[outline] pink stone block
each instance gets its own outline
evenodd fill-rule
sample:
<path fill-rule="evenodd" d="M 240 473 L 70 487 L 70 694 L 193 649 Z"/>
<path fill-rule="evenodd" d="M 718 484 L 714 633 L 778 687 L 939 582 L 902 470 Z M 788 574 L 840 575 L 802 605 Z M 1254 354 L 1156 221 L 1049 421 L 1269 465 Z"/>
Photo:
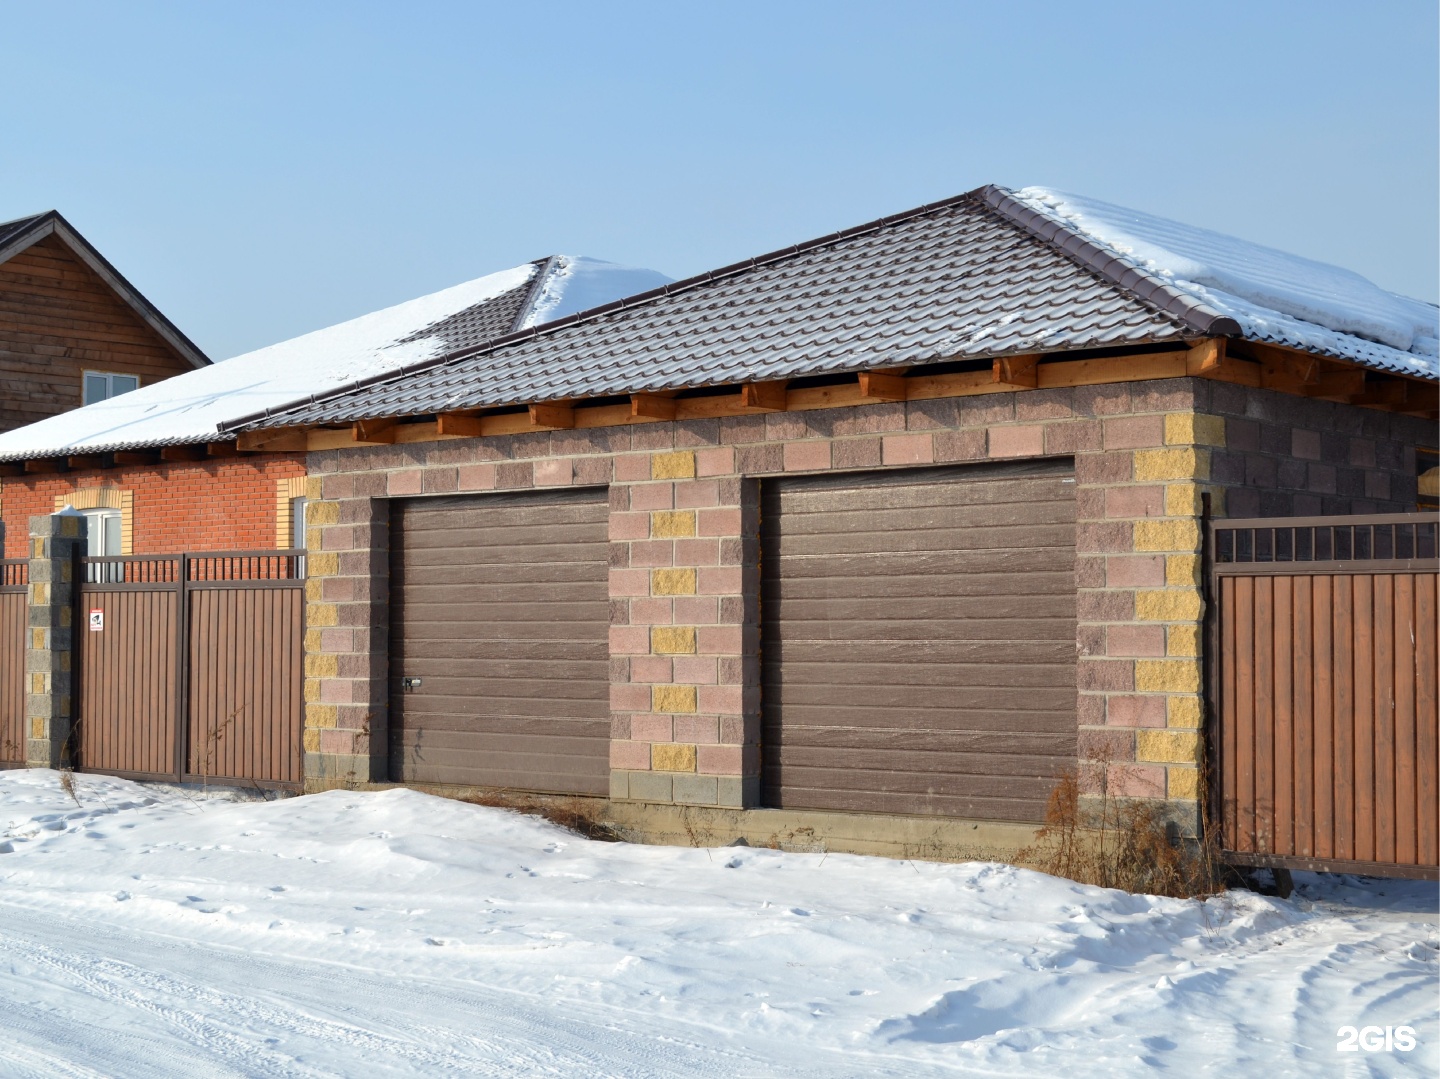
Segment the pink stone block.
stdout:
<path fill-rule="evenodd" d="M 714 685 L 717 681 L 717 657 L 697 656 L 676 656 L 673 661 L 673 682 L 680 684 L 703 686 Z M 655 681 L 671 681 L 671 677 Z"/>
<path fill-rule="evenodd" d="M 625 712 L 633 712 L 648 711 L 651 705 L 651 689 L 649 685 L 629 683 L 610 683 L 610 702 L 612 711 Z"/>
<path fill-rule="evenodd" d="M 699 686 L 697 693 L 698 712 L 725 715 L 738 715 L 744 712 L 743 687 L 731 685 Z"/>
<path fill-rule="evenodd" d="M 672 600 L 667 597 L 641 597 L 630 600 L 630 617 L 632 625 L 665 626 L 674 624 Z"/>
<path fill-rule="evenodd" d="M 1165 585 L 1165 564 L 1163 556 L 1113 556 L 1105 559 L 1106 571 L 1106 584 L 1110 587 L 1157 587 Z"/>
<path fill-rule="evenodd" d="M 574 470 L 574 462 L 570 458 L 537 460 L 534 467 L 534 485 L 539 486 L 554 486 L 569 485 L 573 482 Z"/>
<path fill-rule="evenodd" d="M 679 509 L 715 507 L 719 505 L 719 484 L 717 480 L 698 479 L 689 481 L 682 481 L 674 484 L 674 507 Z"/>
<path fill-rule="evenodd" d="M 1167 726 L 1167 709 L 1166 698 L 1162 696 L 1112 695 L 1106 699 L 1106 723 L 1117 726 L 1163 728 Z"/>
<path fill-rule="evenodd" d="M 648 654 L 650 650 L 649 627 L 643 626 L 609 626 L 609 649 L 612 655 L 625 655 Z"/>
<path fill-rule="evenodd" d="M 630 717 L 631 737 L 637 741 L 652 742 L 673 742 L 673 721 L 670 715 L 643 714 Z"/>
<path fill-rule="evenodd" d="M 611 741 L 610 746 L 610 764 L 613 768 L 629 770 L 650 770 L 650 747 L 647 742 L 635 741 Z"/>
<path fill-rule="evenodd" d="M 623 454 L 615 457 L 615 482 L 633 482 L 649 480 L 651 471 L 650 458 L 649 454 Z"/>
<path fill-rule="evenodd" d="M 1110 764 L 1107 776 L 1110 794 L 1115 797 L 1166 798 L 1165 767 L 1158 765 L 1136 764 Z"/>
<path fill-rule="evenodd" d="M 737 625 L 724 625 L 720 626 L 701 626 L 697 628 L 697 652 L 706 655 L 741 655 L 743 648 L 743 628 Z"/>
<path fill-rule="evenodd" d="M 674 506 L 674 485 L 670 482 L 636 484 L 630 488 L 630 509 L 639 511 L 668 510 Z"/>
<path fill-rule="evenodd" d="M 740 595 L 743 589 L 743 569 L 737 566 L 715 566 L 713 567 L 700 567 L 697 571 L 697 593 L 704 595 Z"/>
<path fill-rule="evenodd" d="M 474 464 L 458 468 L 458 489 L 466 491 L 493 490 L 497 483 L 497 470 L 495 464 Z"/>
<path fill-rule="evenodd" d="M 320 648 L 323 653 L 348 653 L 354 651 L 355 632 L 351 629 L 345 628 L 327 628 L 320 631 Z"/>
<path fill-rule="evenodd" d="M 670 540 L 648 540 L 646 541 L 636 541 L 631 544 L 630 563 L 633 567 L 668 567 L 674 565 L 674 542 Z"/>
<path fill-rule="evenodd" d="M 1105 515 L 1110 518 L 1140 518 L 1165 516 L 1164 495 L 1164 488 L 1158 485 L 1148 486 L 1119 487 L 1111 488 L 1105 491 Z"/>
<path fill-rule="evenodd" d="M 923 464 L 934 462 L 934 451 L 932 434 L 886 434 L 882 440 L 882 462 L 886 465 Z"/>
<path fill-rule="evenodd" d="M 638 683 L 672 683 L 672 662 L 669 657 L 659 656 L 635 656 L 630 661 L 630 681 Z"/>
<path fill-rule="evenodd" d="M 387 494 L 392 495 L 413 495 L 421 493 L 423 482 L 423 472 L 417 468 L 398 472 L 390 473 L 387 478 Z"/>
<path fill-rule="evenodd" d="M 718 622 L 719 598 L 712 596 L 694 596 L 674 598 L 673 617 L 675 625 L 711 625 Z"/>
<path fill-rule="evenodd" d="M 713 744 L 719 741 L 719 722 L 716 716 L 675 716 L 674 721 L 674 741 L 682 743 Z"/>
<path fill-rule="evenodd" d="M 1006 458 L 1044 455 L 1044 427 L 1039 425 L 1026 426 L 1006 426 L 994 427 L 989 430 L 988 452 L 991 458 Z"/>
<path fill-rule="evenodd" d="M 611 512 L 608 519 L 608 536 L 611 541 L 641 540 L 648 538 L 650 523 L 648 514 L 639 512 Z"/>
<path fill-rule="evenodd" d="M 328 678 L 321 681 L 320 700 L 325 703 L 352 703 L 353 687 L 351 681 L 344 679 Z"/>
<path fill-rule="evenodd" d="M 1318 432 L 1298 429 L 1292 431 L 1292 456 L 1312 460 L 1319 460 L 1321 456 L 1321 437 Z"/>
<path fill-rule="evenodd" d="M 1123 626 L 1111 625 L 1107 631 L 1106 652 L 1109 657 L 1127 657 L 1136 658 L 1163 657 L 1166 652 L 1165 627 L 1158 625 L 1147 625 Z"/>
<path fill-rule="evenodd" d="M 703 509 L 698 512 L 697 529 L 698 535 L 703 537 L 714 536 L 724 537 L 737 536 L 741 533 L 742 518 L 740 508 Z"/>
<path fill-rule="evenodd" d="M 831 443 L 827 440 L 814 440 L 812 441 L 791 442 L 784 444 L 784 470 L 788 472 L 825 470 L 831 468 Z"/>
<path fill-rule="evenodd" d="M 640 597 L 648 596 L 650 591 L 649 571 L 642 569 L 622 569 L 614 568 L 609 570 L 609 594 L 611 598 Z"/>
<path fill-rule="evenodd" d="M 737 745 L 702 745 L 697 748 L 697 771 L 702 774 L 729 775 L 744 775 L 744 748 Z"/>
<path fill-rule="evenodd" d="M 701 538 L 679 540 L 675 541 L 674 557 L 676 565 L 693 567 L 718 565 L 719 561 L 719 540 L 714 538 Z"/>
<path fill-rule="evenodd" d="M 1163 417 L 1159 415 L 1123 417 L 1106 419 L 1103 424 L 1104 445 L 1107 450 L 1158 447 L 1164 445 L 1164 426 Z"/>
<path fill-rule="evenodd" d="M 325 729 L 320 731 L 320 745 L 319 749 L 322 754 L 348 755 L 356 752 L 356 740 L 353 731 L 343 730 Z"/>
<path fill-rule="evenodd" d="M 717 447 L 696 451 L 696 476 L 701 477 L 733 474 L 735 470 L 733 447 Z"/>

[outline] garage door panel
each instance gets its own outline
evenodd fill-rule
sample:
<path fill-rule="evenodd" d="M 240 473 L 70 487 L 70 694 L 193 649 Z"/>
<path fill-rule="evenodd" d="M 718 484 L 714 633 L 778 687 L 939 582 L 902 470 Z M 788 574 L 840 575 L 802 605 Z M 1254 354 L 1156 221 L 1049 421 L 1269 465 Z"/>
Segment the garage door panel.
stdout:
<path fill-rule="evenodd" d="M 788 807 L 906 813 L 968 814 L 1017 821 L 1040 821 L 1057 773 L 1076 762 L 1074 495 L 1067 462 L 780 479 L 766 483 L 762 504 L 762 754 L 766 803 Z"/>
<path fill-rule="evenodd" d="M 392 775 L 401 781 L 497 786 L 520 790 L 599 794 L 608 786 L 609 695 L 608 504 L 605 491 L 587 490 L 397 502 L 392 517 Z M 406 691 L 402 678 L 420 678 L 420 684 Z"/>

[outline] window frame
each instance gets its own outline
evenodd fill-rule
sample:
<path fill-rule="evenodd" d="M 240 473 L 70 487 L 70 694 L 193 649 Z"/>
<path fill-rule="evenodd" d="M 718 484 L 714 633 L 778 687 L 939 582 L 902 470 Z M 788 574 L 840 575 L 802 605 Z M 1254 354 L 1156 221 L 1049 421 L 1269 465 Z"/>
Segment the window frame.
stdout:
<path fill-rule="evenodd" d="M 122 372 L 114 372 L 86 369 L 82 371 L 82 407 L 129 393 L 141 388 L 141 380 L 138 375 Z M 92 378 L 104 379 L 105 385 L 105 396 L 93 400 L 89 400 L 89 385 Z M 134 384 L 130 389 L 115 392 L 115 379 L 123 379 L 132 380 Z"/>

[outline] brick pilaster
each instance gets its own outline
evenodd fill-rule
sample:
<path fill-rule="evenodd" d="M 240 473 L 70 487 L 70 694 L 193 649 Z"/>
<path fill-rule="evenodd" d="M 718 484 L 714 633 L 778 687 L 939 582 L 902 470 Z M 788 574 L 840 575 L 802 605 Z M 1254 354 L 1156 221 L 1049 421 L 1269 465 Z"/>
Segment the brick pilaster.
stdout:
<path fill-rule="evenodd" d="M 26 766 L 56 768 L 68 766 L 73 759 L 74 683 L 75 620 L 79 559 L 85 549 L 87 522 L 85 516 L 73 512 L 30 517 L 28 617 L 25 664 Z"/>

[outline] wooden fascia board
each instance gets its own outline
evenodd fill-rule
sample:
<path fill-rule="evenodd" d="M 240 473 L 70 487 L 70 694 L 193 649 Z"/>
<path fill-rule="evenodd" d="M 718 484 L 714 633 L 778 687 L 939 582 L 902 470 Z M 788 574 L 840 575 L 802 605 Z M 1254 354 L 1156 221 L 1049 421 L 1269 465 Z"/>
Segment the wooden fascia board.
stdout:
<path fill-rule="evenodd" d="M 284 452 L 308 449 L 307 430 L 304 428 L 274 428 L 261 430 L 242 432 L 236 438 L 236 448 L 241 452 Z M 348 427 L 345 432 L 348 439 L 350 433 Z"/>
<path fill-rule="evenodd" d="M 45 219 L 20 234 L 0 248 L 0 264 L 2 264 L 55 232 L 55 217 L 45 214 Z"/>

